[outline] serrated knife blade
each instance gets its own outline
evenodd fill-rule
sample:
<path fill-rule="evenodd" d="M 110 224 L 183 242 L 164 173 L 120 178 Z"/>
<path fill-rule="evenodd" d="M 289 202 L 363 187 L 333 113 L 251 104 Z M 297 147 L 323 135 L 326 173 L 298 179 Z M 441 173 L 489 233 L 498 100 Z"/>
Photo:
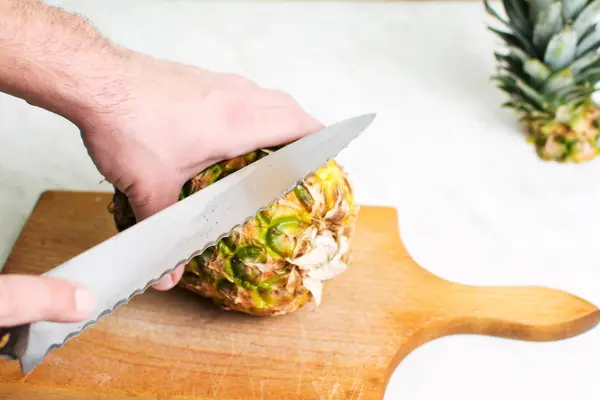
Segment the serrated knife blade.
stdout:
<path fill-rule="evenodd" d="M 23 373 L 28 373 L 43 361 L 49 351 L 62 345 L 120 305 L 128 302 L 132 297 L 141 293 L 163 276 L 181 265 L 266 207 L 292 190 L 302 179 L 322 166 L 346 147 L 366 129 L 375 118 L 375 114 L 366 114 L 339 122 L 300 139 L 284 147 L 142 221 L 43 274 L 47 276 L 71 281 L 85 286 L 92 290 L 95 296 L 95 310 L 86 320 L 76 323 L 42 321 L 10 328 L 0 328 L 0 355 L 19 360 Z"/>

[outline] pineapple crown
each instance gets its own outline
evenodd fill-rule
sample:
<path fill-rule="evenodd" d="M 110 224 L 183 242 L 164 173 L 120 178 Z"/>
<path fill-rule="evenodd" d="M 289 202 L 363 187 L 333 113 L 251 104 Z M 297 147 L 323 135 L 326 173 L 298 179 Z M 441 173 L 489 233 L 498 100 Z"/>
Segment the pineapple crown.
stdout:
<path fill-rule="evenodd" d="M 487 12 L 505 26 L 505 30 L 487 27 L 499 36 L 508 49 L 508 54 L 494 53 L 498 64 L 498 74 L 491 78 L 498 82 L 498 87 L 509 95 L 510 100 L 502 105 L 525 113 L 524 119 L 535 120 L 544 120 L 553 119 L 559 110 L 565 111 L 565 107 L 571 110 L 589 102 L 600 77 L 600 55 L 597 51 L 600 44 L 600 29 L 598 25 L 600 14 L 600 0 L 502 0 L 506 18 L 499 15 L 490 5 L 488 0 L 483 0 Z"/>

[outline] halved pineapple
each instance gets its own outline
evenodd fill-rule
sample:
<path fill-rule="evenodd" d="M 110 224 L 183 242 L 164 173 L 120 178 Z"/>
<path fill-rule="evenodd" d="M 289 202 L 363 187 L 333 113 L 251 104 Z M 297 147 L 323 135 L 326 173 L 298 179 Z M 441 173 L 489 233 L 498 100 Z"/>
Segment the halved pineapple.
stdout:
<path fill-rule="evenodd" d="M 259 213 L 253 218 L 188 263 L 179 285 L 196 294 L 210 298 L 223 308 L 260 316 L 280 315 L 294 311 L 309 301 L 314 300 L 318 306 L 322 300 L 323 282 L 341 274 L 347 267 L 349 248 L 358 208 L 354 202 L 352 189 L 342 168 L 333 159 L 307 178 L 284 197 L 270 205 L 268 209 Z M 265 156 L 274 149 L 261 149 L 214 165 L 206 169 L 187 182 L 181 190 L 180 200 Z M 117 228 L 120 232 L 136 223 L 128 198 L 116 188 L 109 210 L 113 215 Z"/>

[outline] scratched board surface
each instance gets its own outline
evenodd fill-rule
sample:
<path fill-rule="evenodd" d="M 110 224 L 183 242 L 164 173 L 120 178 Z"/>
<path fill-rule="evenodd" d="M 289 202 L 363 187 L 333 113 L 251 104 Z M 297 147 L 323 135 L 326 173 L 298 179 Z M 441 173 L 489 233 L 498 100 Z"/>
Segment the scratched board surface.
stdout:
<path fill-rule="evenodd" d="M 149 290 L 47 356 L 44 362 L 24 378 L 17 363 L 0 359 L 0 398 L 7 399 L 288 399 L 382 399 L 388 379 L 396 364 L 414 348 L 436 337 L 461 332 L 469 332 L 532 340 L 553 340 L 575 335 L 595 326 L 600 315 L 594 305 L 566 293 L 542 288 L 485 288 L 469 287 L 442 280 L 414 263 L 399 238 L 396 211 L 391 208 L 363 206 L 360 212 L 348 271 L 329 283 L 320 308 L 309 307 L 287 316 L 262 318 L 222 311 L 209 301 L 180 289 L 163 292 Z M 51 191 L 43 194 L 9 257 L 4 273 L 42 273 L 116 233 L 106 208 L 111 194 Z"/>

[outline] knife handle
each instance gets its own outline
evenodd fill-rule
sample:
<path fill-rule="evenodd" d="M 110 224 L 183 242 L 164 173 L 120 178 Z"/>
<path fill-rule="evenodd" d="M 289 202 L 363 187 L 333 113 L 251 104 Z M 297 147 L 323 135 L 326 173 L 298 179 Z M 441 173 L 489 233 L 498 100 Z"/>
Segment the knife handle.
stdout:
<path fill-rule="evenodd" d="M 13 360 L 20 359 L 24 354 L 27 347 L 29 332 L 29 324 L 22 325 L 11 327 L 0 328 L 0 356 Z"/>

